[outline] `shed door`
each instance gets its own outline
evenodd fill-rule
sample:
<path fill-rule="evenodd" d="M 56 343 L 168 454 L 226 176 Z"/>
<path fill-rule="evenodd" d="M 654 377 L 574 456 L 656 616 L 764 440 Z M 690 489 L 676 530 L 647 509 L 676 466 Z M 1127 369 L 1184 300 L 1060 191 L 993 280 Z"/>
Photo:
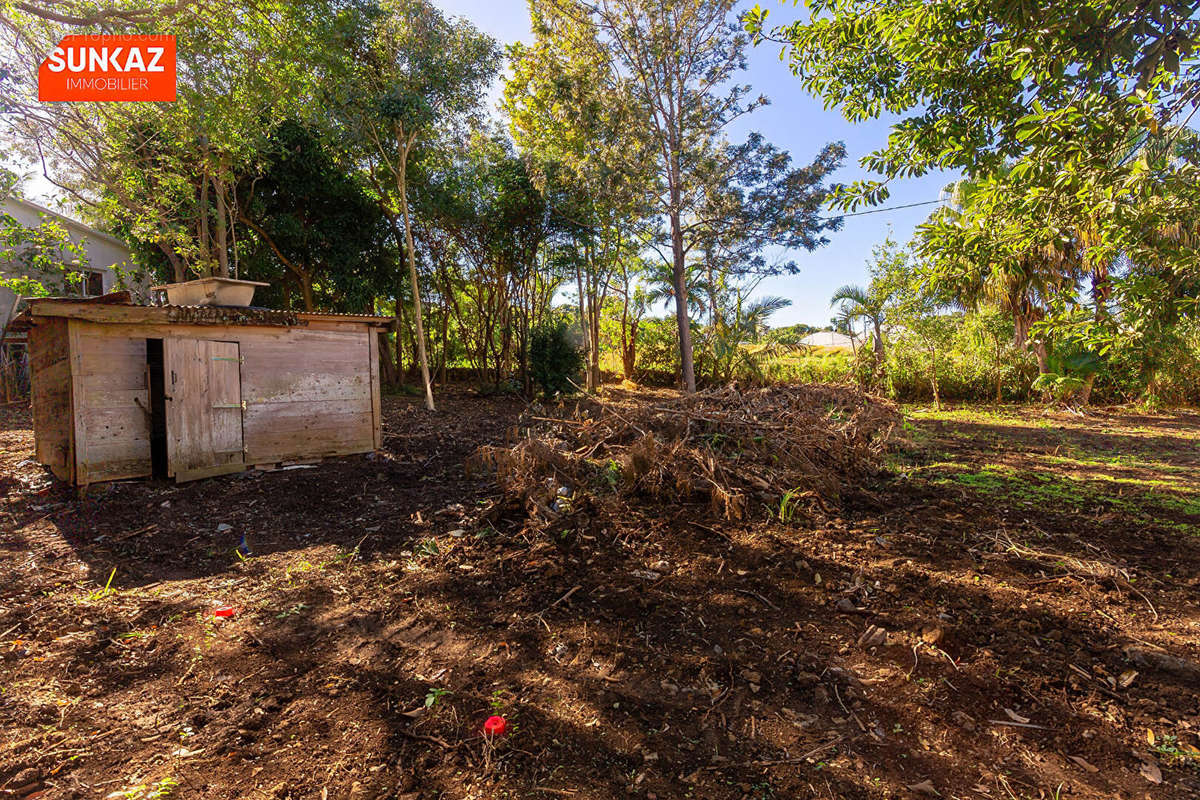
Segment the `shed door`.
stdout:
<path fill-rule="evenodd" d="M 184 481 L 242 470 L 244 463 L 242 424 L 241 362 L 238 342 L 170 338 L 164 341 L 164 388 L 166 406 L 168 475 Z"/>

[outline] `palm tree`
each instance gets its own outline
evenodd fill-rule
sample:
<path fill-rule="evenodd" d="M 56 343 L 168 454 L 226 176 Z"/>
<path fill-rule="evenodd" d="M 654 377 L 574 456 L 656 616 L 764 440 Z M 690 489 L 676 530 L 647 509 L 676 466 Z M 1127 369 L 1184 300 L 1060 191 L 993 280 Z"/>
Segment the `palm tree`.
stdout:
<path fill-rule="evenodd" d="M 890 296 L 873 284 L 870 288 L 864 288 L 858 285 L 848 284 L 837 289 L 831 298 L 831 306 L 841 303 L 840 311 L 842 316 L 850 322 L 861 319 L 867 319 L 873 327 L 873 344 L 876 362 L 881 364 L 884 360 L 885 352 L 882 330 L 885 320 L 885 308 Z"/>
<path fill-rule="evenodd" d="M 1075 242 L 1058 243 L 1034 249 L 1017 250 L 1003 243 L 1006 227 L 1016 221 L 1004 216 L 996 217 L 989 226 L 971 226 L 969 237 L 966 226 L 982 201 L 986 202 L 985 182 L 962 178 L 942 189 L 947 206 L 936 211 L 931 219 L 953 226 L 960 241 L 971 239 L 991 246 L 991 255 L 985 266 L 975 265 L 961 272 L 951 288 L 958 305 L 966 310 L 989 306 L 998 307 L 1011 314 L 1014 324 L 1013 346 L 1025 352 L 1032 351 L 1037 360 L 1040 375 L 1049 370 L 1049 351 L 1043 340 L 1030 341 L 1030 332 L 1034 324 L 1045 317 L 1050 298 L 1073 290 L 1082 276 L 1080 250 Z"/>

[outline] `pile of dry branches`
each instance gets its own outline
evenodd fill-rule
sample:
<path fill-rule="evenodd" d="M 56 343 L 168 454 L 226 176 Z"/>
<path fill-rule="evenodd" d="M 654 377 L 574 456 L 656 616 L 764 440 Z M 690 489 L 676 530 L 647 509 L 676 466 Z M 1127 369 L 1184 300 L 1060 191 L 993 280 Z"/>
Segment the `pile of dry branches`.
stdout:
<path fill-rule="evenodd" d="M 472 464 L 492 470 L 509 501 L 519 501 L 531 523 L 548 522 L 565 514 L 603 507 L 614 513 L 625 503 L 702 504 L 726 519 L 746 519 L 770 515 L 786 520 L 809 511 L 835 512 L 844 489 L 878 470 L 880 451 L 900 417 L 893 404 L 847 387 L 812 385 L 741 390 L 731 387 L 691 395 L 616 391 L 552 412 L 533 406 L 521 419 L 522 438 L 512 447 L 480 447 Z"/>

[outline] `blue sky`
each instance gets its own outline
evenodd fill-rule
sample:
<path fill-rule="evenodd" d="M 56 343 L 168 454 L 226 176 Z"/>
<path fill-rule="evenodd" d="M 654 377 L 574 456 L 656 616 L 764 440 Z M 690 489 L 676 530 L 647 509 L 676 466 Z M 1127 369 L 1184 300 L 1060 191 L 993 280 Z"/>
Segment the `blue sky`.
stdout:
<path fill-rule="evenodd" d="M 808 163 L 826 142 L 843 140 L 848 152 L 847 164 L 834 179 L 847 182 L 867 175 L 856 165 L 859 158 L 885 144 L 889 123 L 883 120 L 851 125 L 835 110 L 824 110 L 821 101 L 806 93 L 781 59 L 777 45 L 765 45 L 751 49 L 749 70 L 740 79 L 771 99 L 771 104 L 737 123 L 731 135 L 740 139 L 748 130 L 760 130 L 771 142 L 789 151 L 796 163 Z M 895 238 L 903 243 L 936 206 L 924 206 L 845 219 L 843 230 L 830 235 L 830 244 L 812 253 L 799 252 L 792 256 L 802 269 L 798 275 L 768 279 L 759 285 L 759 293 L 788 297 L 793 305 L 772 317 L 773 327 L 802 322 L 822 326 L 833 316 L 828 297 L 842 284 L 866 282 L 866 261 L 874 245 L 886 238 L 890 225 Z M 505 44 L 531 38 L 526 0 L 434 0 L 447 14 L 463 17 Z M 894 182 L 886 207 L 939 199 L 941 188 L 954 178 L 944 174 Z M 800 12 L 788 4 L 777 8 L 765 3 L 772 10 L 772 20 L 778 24 L 794 18 Z"/>

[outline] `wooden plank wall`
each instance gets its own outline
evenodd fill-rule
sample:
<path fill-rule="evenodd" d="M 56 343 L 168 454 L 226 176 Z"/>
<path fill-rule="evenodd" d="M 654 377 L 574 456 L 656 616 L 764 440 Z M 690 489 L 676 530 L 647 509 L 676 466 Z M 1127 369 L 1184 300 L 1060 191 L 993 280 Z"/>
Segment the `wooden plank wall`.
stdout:
<path fill-rule="evenodd" d="M 372 330 L 364 326 L 353 332 L 307 328 L 286 329 L 287 336 L 242 339 L 242 392 L 246 405 L 243 424 L 247 463 L 258 464 L 371 451 L 375 449 L 370 338 Z"/>
<path fill-rule="evenodd" d="M 130 335 L 111 330 L 109 326 L 70 320 L 74 379 L 77 480 L 78 484 L 152 475 L 149 411 L 150 407 L 146 367 L 146 334 L 143 330 Z"/>
<path fill-rule="evenodd" d="M 71 320 L 79 396 L 76 400 L 77 439 L 85 444 L 79 448 L 79 483 L 151 475 L 148 404 L 145 364 L 146 338 L 189 338 L 238 343 L 241 357 L 242 399 L 247 403 L 242 419 L 246 465 L 273 463 L 374 451 L 379 430 L 377 365 L 373 364 L 370 343 L 376 329 L 361 323 L 314 322 L 306 327 L 286 328 L 233 326 L 108 324 Z"/>
<path fill-rule="evenodd" d="M 72 481 L 74 462 L 72 443 L 73 435 L 71 389 L 71 368 L 67 319 L 45 318 L 40 320 L 28 337 L 31 378 L 31 398 L 35 435 L 35 456 L 38 462 L 50 467 L 56 476 L 64 480 Z"/>
<path fill-rule="evenodd" d="M 168 474 L 180 479 L 238 471 L 244 463 L 242 400 L 238 343 L 184 338 L 169 338 L 164 349 L 166 394 L 171 398 L 166 404 Z"/>

